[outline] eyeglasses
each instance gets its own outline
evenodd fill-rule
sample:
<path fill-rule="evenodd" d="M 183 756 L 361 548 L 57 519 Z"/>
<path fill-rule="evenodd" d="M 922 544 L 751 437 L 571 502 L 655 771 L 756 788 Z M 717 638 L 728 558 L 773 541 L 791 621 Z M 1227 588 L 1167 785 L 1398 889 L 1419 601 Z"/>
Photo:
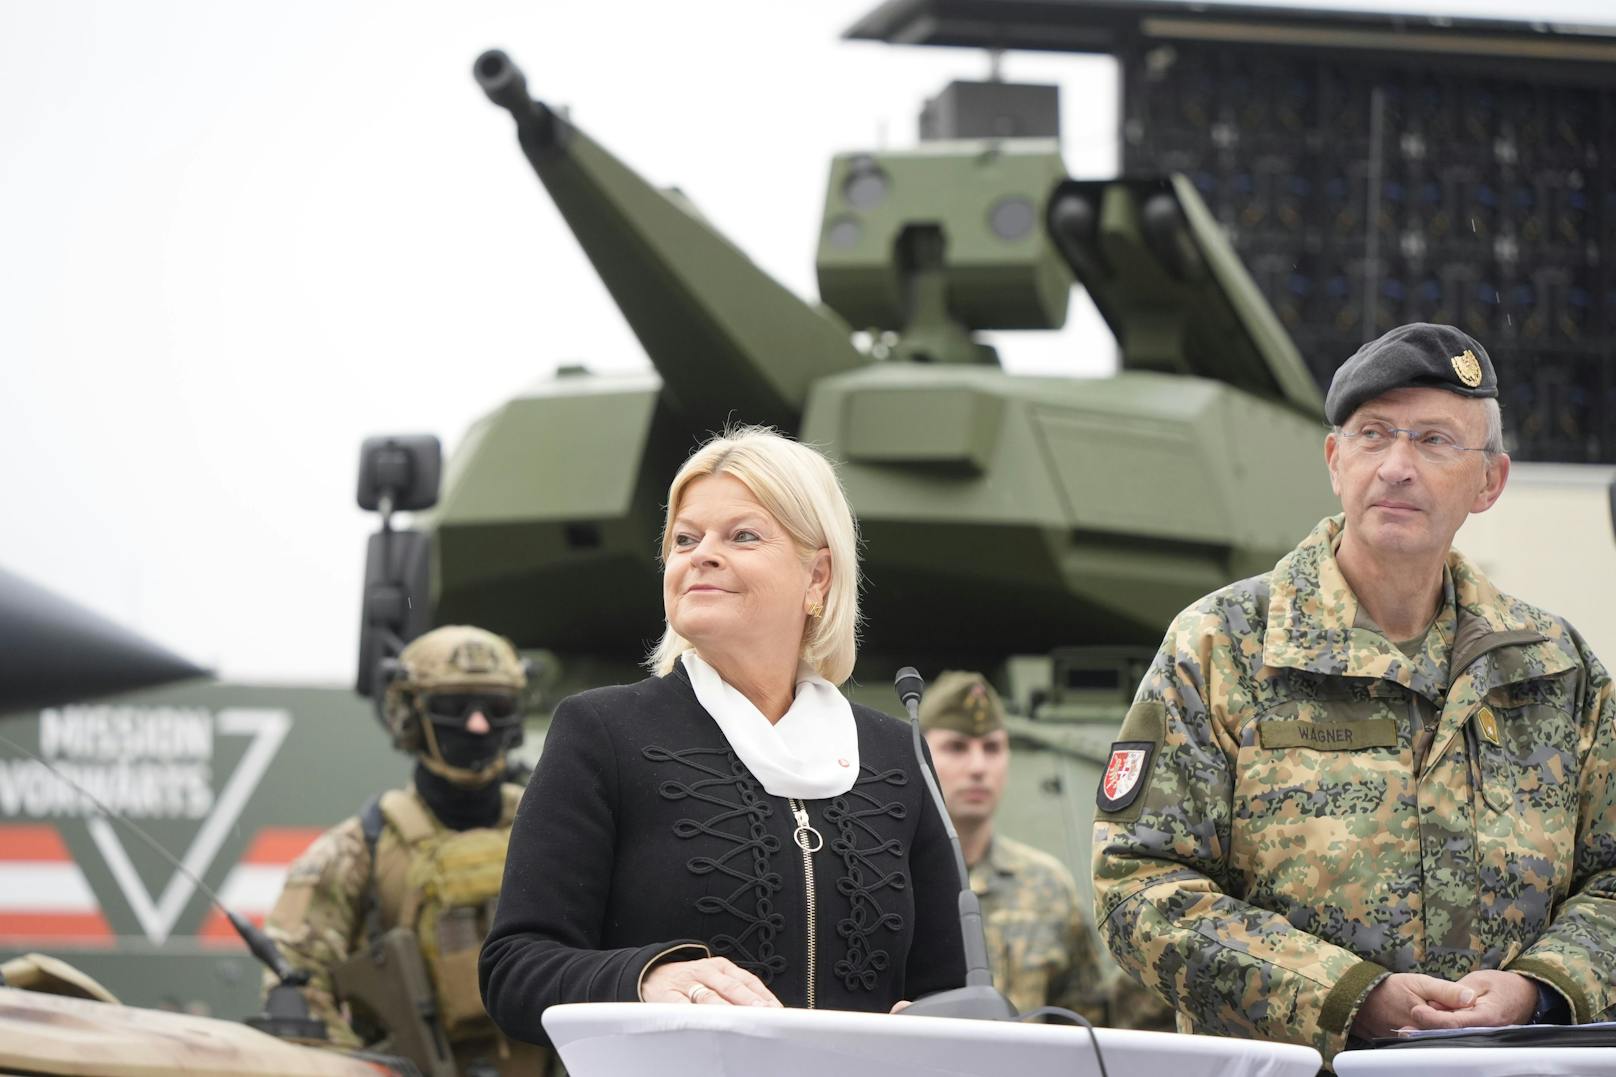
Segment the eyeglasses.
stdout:
<path fill-rule="evenodd" d="M 1399 434 L 1405 435 L 1421 456 L 1430 461 L 1447 464 L 1457 462 L 1467 452 L 1487 452 L 1485 448 L 1462 446 L 1448 434 L 1439 431 L 1398 428 L 1382 422 L 1372 421 L 1360 424 L 1354 430 L 1339 430 L 1335 433 L 1361 454 L 1378 455 L 1387 452 L 1397 440 Z"/>
<path fill-rule="evenodd" d="M 422 704 L 427 714 L 435 723 L 465 724 L 473 713 L 481 712 L 491 724 L 513 721 L 518 717 L 518 705 L 515 696 L 483 693 L 444 693 L 426 695 Z"/>

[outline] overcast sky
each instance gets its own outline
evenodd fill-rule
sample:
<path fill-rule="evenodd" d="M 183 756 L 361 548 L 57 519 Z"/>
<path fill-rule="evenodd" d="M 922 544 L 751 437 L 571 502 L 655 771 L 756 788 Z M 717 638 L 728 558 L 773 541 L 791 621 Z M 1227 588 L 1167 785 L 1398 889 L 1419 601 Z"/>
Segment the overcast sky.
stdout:
<path fill-rule="evenodd" d="M 79 601 L 233 680 L 347 682 L 353 675 L 363 541 L 376 522 L 353 504 L 358 442 L 371 433 L 436 432 L 451 450 L 472 420 L 563 362 L 613 370 L 645 365 L 643 354 L 517 149 L 509 117 L 486 102 L 469 73 L 480 50 L 503 46 L 525 70 L 534 95 L 570 107 L 575 122 L 657 184 L 676 184 L 765 269 L 803 297 L 815 296 L 812 259 L 828 159 L 836 151 L 911 144 L 919 104 L 953 78 L 985 75 L 981 53 L 839 43 L 838 38 L 874 1 L 513 3 L 167 2 L 0 1 L 0 472 L 5 478 L 0 565 Z M 1107 57 L 1008 56 L 1005 77 L 1061 84 L 1067 166 L 1078 176 L 1115 171 L 1116 70 Z M 1105 373 L 1113 356 L 1085 305 L 1060 337 L 1001 339 L 1011 369 Z M 1532 9 L 1538 18 L 1608 19 L 1609 0 L 1564 0 Z M 1509 14 L 1518 3 L 1425 3 L 1421 10 Z"/>

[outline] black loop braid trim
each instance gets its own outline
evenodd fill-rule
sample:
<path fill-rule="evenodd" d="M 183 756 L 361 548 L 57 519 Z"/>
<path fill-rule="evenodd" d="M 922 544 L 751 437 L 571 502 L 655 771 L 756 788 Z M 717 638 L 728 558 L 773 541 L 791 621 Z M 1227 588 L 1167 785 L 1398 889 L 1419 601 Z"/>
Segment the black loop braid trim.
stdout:
<path fill-rule="evenodd" d="M 706 915 L 727 914 L 741 921 L 742 927 L 738 934 L 716 933 L 709 942 L 715 954 L 727 957 L 768 984 L 786 968 L 786 957 L 776 952 L 775 941 L 784 927 L 784 915 L 775 909 L 773 898 L 784 886 L 780 873 L 771 869 L 771 859 L 781 846 L 779 838 L 766 832 L 765 820 L 773 814 L 773 806 L 762 796 L 754 779 L 730 748 L 673 750 L 653 745 L 641 749 L 647 761 L 676 763 L 706 776 L 687 783 L 669 779 L 658 786 L 659 795 L 671 801 L 692 800 L 719 809 L 706 819 L 680 818 L 673 823 L 673 834 L 683 841 L 703 835 L 732 846 L 719 857 L 697 856 L 686 860 L 687 868 L 698 877 L 717 873 L 736 881 L 736 887 L 725 895 L 705 895 L 695 900 L 695 910 Z M 725 828 L 737 820 L 746 822 L 745 837 Z M 741 905 L 749 891 L 754 899 L 751 911 Z M 717 757 L 705 762 L 701 757 Z"/>
<path fill-rule="evenodd" d="M 879 929 L 901 934 L 905 919 L 896 912 L 883 911 L 878 892 L 889 889 L 898 893 L 907 889 L 907 875 L 901 870 L 889 870 L 876 860 L 876 856 L 889 856 L 900 865 L 906 852 L 900 839 L 883 839 L 867 820 L 881 816 L 903 821 L 908 809 L 899 801 L 883 802 L 876 794 L 886 794 L 876 786 L 904 787 L 909 782 L 905 771 L 895 768 L 879 772 L 861 765 L 861 776 L 850 791 L 834 799 L 824 816 L 839 831 L 831 843 L 832 851 L 843 858 L 844 874 L 837 882 L 837 891 L 849 900 L 849 915 L 836 923 L 836 932 L 845 941 L 845 954 L 832 968 L 848 989 L 874 990 L 881 975 L 892 965 L 889 951 L 872 947 L 871 938 Z"/>

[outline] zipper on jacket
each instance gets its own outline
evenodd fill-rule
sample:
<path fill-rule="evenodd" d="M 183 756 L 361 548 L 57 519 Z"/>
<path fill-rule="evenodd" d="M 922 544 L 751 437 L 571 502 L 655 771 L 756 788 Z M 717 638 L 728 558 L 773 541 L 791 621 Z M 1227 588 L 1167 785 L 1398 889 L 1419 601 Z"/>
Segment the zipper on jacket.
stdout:
<path fill-rule="evenodd" d="M 812 854 L 823 846 L 823 836 L 812 826 L 805 804 L 796 798 L 787 798 L 796 823 L 793 839 L 802 853 L 806 903 L 806 1007 L 812 1010 L 816 1005 L 816 963 L 817 959 L 815 878 Z"/>

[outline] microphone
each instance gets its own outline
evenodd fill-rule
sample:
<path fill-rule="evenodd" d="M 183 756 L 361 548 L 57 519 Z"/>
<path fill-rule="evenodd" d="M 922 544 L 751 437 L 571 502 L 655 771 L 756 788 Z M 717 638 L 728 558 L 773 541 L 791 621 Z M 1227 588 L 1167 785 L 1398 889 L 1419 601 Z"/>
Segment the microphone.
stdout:
<path fill-rule="evenodd" d="M 933 994 L 917 1000 L 899 1013 L 907 1015 L 993 1020 L 1016 1020 L 1019 1014 L 1008 999 L 993 987 L 979 900 L 970 886 L 968 868 L 944 798 L 924 754 L 918 714 L 919 703 L 925 684 L 915 668 L 906 665 L 898 671 L 895 683 L 897 693 L 909 716 L 916 760 L 952 847 L 960 884 L 958 907 L 966 966 L 966 986 Z"/>
<path fill-rule="evenodd" d="M 898 671 L 895 681 L 895 687 L 901 703 L 908 709 L 911 717 L 917 719 L 919 702 L 924 692 L 924 681 L 913 666 L 905 666 Z"/>

